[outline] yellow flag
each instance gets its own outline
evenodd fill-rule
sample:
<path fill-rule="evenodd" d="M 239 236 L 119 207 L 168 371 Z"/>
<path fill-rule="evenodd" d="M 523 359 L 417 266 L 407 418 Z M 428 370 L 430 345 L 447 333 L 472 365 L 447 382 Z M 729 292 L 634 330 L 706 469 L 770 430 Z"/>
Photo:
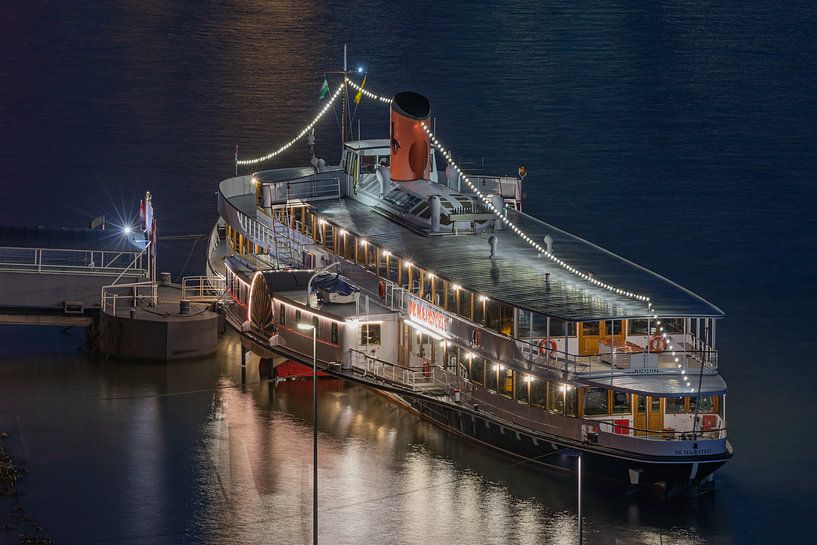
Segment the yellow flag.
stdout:
<path fill-rule="evenodd" d="M 359 104 L 362 98 L 363 93 L 363 89 L 365 85 L 366 81 L 366 76 L 364 76 L 364 80 L 362 82 L 360 86 L 360 88 L 356 95 L 353 101 L 357 104 Z"/>

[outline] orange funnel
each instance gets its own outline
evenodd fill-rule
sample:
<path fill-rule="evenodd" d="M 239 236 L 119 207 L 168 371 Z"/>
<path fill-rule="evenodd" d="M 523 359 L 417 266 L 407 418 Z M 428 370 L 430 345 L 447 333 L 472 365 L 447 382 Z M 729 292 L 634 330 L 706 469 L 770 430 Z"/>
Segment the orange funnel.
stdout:
<path fill-rule="evenodd" d="M 423 179 L 429 180 L 430 166 L 430 145 L 429 138 L 420 123 L 428 120 L 430 116 L 430 103 L 423 95 L 411 92 L 401 92 L 394 96 L 391 107 L 391 136 L 390 169 L 391 179 L 396 182 Z"/>

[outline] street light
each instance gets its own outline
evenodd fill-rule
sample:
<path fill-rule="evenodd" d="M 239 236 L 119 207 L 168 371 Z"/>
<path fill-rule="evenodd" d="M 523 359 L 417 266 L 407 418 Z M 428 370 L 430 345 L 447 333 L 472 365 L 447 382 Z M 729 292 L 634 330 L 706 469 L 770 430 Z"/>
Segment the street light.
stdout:
<path fill-rule="evenodd" d="M 577 458 L 577 481 L 578 527 L 579 545 L 583 545 L 583 531 L 582 508 L 582 451 L 574 449 L 564 449 L 561 454 Z"/>
<path fill-rule="evenodd" d="M 313 383 L 313 544 L 317 545 L 318 541 L 318 489 L 317 466 L 318 451 L 317 448 L 317 437 L 318 423 L 317 418 L 318 414 L 317 397 L 317 377 L 316 354 L 316 345 L 317 329 L 314 324 L 302 323 L 298 323 L 297 328 L 301 330 L 312 330 L 312 347 Z"/>

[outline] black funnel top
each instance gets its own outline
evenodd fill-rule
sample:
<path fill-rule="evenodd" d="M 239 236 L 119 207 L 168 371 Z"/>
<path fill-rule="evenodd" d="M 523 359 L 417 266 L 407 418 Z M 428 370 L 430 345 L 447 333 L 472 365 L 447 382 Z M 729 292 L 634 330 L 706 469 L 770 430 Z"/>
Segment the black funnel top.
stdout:
<path fill-rule="evenodd" d="M 411 92 L 402 92 L 397 94 L 393 97 L 392 108 L 404 116 L 418 120 L 422 120 L 427 119 L 430 115 L 430 104 L 427 98 L 417 93 Z"/>

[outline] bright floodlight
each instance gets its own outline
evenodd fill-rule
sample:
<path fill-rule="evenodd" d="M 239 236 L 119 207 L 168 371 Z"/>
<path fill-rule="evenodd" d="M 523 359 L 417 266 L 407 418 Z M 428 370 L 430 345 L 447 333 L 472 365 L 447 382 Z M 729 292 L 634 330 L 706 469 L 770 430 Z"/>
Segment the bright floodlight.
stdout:
<path fill-rule="evenodd" d="M 303 323 L 302 322 L 297 324 L 298 329 L 305 330 L 310 330 L 315 328 L 312 324 L 304 323 Z"/>
<path fill-rule="evenodd" d="M 358 73 L 362 73 L 363 72 L 363 68 L 364 67 L 360 66 L 358 68 Z"/>
<path fill-rule="evenodd" d="M 123 232 L 126 236 L 127 235 L 131 234 L 132 230 L 131 226 L 127 226 L 123 227 Z"/>

